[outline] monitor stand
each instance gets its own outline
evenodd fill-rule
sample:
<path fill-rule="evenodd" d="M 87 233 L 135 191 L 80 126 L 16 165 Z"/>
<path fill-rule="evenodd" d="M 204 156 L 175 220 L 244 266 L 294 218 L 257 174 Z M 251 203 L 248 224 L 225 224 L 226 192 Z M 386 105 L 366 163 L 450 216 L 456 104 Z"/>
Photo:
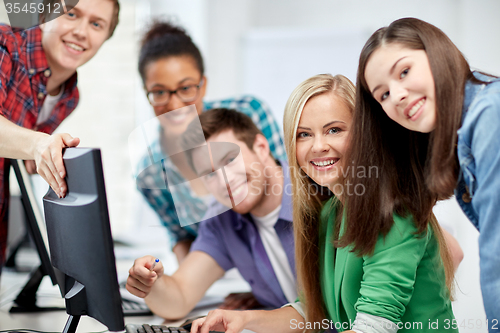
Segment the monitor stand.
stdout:
<path fill-rule="evenodd" d="M 75 333 L 81 316 L 79 315 L 75 315 L 77 316 L 70 315 L 67 321 L 63 331 L 62 333 Z"/>
<path fill-rule="evenodd" d="M 87 314 L 87 300 L 85 290 L 85 286 L 77 281 L 70 277 L 66 277 L 66 281 L 65 282 L 66 286 L 73 284 L 70 290 L 66 293 L 65 297 L 66 303 L 66 311 L 69 315 L 67 322 L 62 333 L 76 333 L 76 331 L 81 315 Z"/>
<path fill-rule="evenodd" d="M 36 270 L 32 272 L 30 278 L 23 288 L 14 301 L 15 305 L 12 306 L 9 312 L 12 313 L 42 312 L 61 310 L 66 310 L 62 307 L 38 307 L 36 304 L 36 294 L 42 280 L 45 275 L 48 275 L 44 270 L 43 266 L 41 264 Z"/>

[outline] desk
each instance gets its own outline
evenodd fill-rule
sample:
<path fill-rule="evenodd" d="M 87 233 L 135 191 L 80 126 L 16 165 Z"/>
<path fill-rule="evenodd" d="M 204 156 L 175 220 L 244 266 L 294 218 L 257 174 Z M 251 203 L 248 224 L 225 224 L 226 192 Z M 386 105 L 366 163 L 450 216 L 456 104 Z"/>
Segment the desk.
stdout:
<path fill-rule="evenodd" d="M 29 329 L 47 332 L 62 332 L 66 323 L 68 316 L 65 311 L 55 311 L 35 313 L 9 313 L 13 300 L 28 279 L 28 273 L 20 273 L 4 270 L 0 279 L 0 330 Z M 49 278 L 45 277 L 43 280 L 38 292 L 38 302 L 39 306 L 64 306 L 64 301 L 60 296 L 59 290 L 57 286 L 52 286 Z M 177 326 L 185 320 L 165 323 L 163 319 L 157 316 L 134 316 L 132 317 L 125 317 L 125 324 L 165 324 L 169 326 Z M 96 320 L 86 316 L 82 316 L 78 325 L 77 332 L 100 332 L 105 331 L 108 329 Z M 228 286 L 223 284 L 228 281 L 219 281 L 208 291 L 214 293 L 225 291 L 229 292 L 236 291 L 243 286 L 242 284 L 232 283 Z M 192 311 L 187 317 L 193 317 L 206 314 L 210 309 L 206 308 Z M 119 262 L 119 271 L 123 267 L 130 268 L 130 263 Z M 253 331 L 245 330 L 246 333 L 250 333 Z"/>

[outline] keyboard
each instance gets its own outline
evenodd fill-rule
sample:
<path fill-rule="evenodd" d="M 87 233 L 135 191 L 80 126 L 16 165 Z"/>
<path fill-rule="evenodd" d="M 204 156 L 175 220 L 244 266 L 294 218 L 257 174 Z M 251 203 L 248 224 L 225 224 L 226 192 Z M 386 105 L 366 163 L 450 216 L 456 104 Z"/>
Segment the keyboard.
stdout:
<path fill-rule="evenodd" d="M 148 316 L 153 314 L 146 304 L 145 303 L 137 302 L 128 299 L 122 298 L 122 307 L 124 316 Z"/>
<path fill-rule="evenodd" d="M 150 325 L 146 324 L 140 325 L 127 324 L 126 327 L 126 332 L 129 333 L 189 333 L 189 331 L 182 327 L 168 327 L 164 325 Z"/>
<path fill-rule="evenodd" d="M 120 291 L 122 302 L 122 307 L 124 316 L 145 316 L 154 315 L 142 299 L 129 293 L 125 288 L 125 281 L 120 284 Z M 212 296 L 206 295 L 196 304 L 195 309 L 207 307 L 212 307 L 217 306 L 223 303 L 225 297 L 217 296 Z"/>
<path fill-rule="evenodd" d="M 189 333 L 190 331 L 183 327 L 170 327 L 163 325 L 150 325 L 146 324 L 140 325 L 130 324 L 126 324 L 126 333 Z M 224 332 L 211 331 L 208 333 L 222 333 Z"/>

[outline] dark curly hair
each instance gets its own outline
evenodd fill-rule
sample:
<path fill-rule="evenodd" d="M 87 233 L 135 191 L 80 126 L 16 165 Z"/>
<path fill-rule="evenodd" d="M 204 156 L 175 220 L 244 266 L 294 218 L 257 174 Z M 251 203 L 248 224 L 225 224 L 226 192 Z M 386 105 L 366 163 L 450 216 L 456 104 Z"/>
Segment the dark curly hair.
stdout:
<path fill-rule="evenodd" d="M 184 56 L 191 57 L 200 73 L 203 77 L 204 71 L 204 66 L 202 56 L 198 48 L 193 42 L 191 38 L 182 27 L 176 26 L 166 21 L 155 20 L 144 35 L 141 41 L 141 47 L 139 57 L 138 69 L 143 81 L 145 80 L 145 69 L 148 64 L 163 58 L 167 58 L 173 56 Z"/>

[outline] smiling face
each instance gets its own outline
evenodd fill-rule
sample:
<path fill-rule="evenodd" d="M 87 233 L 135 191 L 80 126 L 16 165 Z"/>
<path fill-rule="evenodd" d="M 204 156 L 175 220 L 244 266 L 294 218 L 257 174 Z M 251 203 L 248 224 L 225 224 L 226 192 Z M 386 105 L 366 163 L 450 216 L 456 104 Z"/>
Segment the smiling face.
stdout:
<path fill-rule="evenodd" d="M 53 71 L 74 71 L 93 57 L 110 34 L 110 26 L 114 9 L 114 5 L 112 1 L 92 0 L 80 0 L 78 4 L 69 12 L 40 26 L 42 33 L 42 45 L 45 52 L 49 65 Z"/>
<path fill-rule="evenodd" d="M 434 81 L 426 51 L 410 49 L 396 43 L 381 45 L 370 57 L 367 63 L 364 75 L 369 89 L 375 100 L 379 102 L 386 113 L 390 118 L 409 130 L 427 133 L 433 131 L 436 125 L 436 105 Z"/>
<path fill-rule="evenodd" d="M 232 130 L 227 130 L 209 137 L 207 141 L 210 146 L 212 161 L 208 160 L 202 149 L 194 149 L 192 156 L 196 174 L 201 177 L 206 187 L 219 202 L 241 214 L 245 214 L 259 209 L 266 199 L 265 188 L 267 182 L 264 171 L 264 161 L 270 157 L 267 141 L 261 134 L 257 134 L 252 151 L 244 142 L 236 138 Z M 227 184 L 221 171 L 221 167 L 224 167 Z"/>
<path fill-rule="evenodd" d="M 159 106 L 154 106 L 154 111 L 157 116 L 186 106 L 194 104 L 199 115 L 203 110 L 203 99 L 206 89 L 206 78 L 202 76 L 197 67 L 194 60 L 189 56 L 170 56 L 172 57 L 162 58 L 147 65 L 145 71 L 145 78 L 144 83 L 146 91 L 151 92 L 156 92 L 168 90 L 172 91 L 200 84 L 201 80 L 204 82 L 200 89 L 196 99 L 190 102 L 183 102 L 176 94 L 172 94 L 167 104 Z"/>
<path fill-rule="evenodd" d="M 344 167 L 346 164 L 343 158 L 347 148 L 347 139 L 352 119 L 351 112 L 345 103 L 337 96 L 331 92 L 315 96 L 308 100 L 304 107 L 300 118 L 296 135 L 296 155 L 299 166 L 306 174 L 318 184 L 333 189 L 334 185 L 338 183 Z"/>
<path fill-rule="evenodd" d="M 197 113 L 200 114 L 203 110 L 203 99 L 206 89 L 206 78 L 201 75 L 193 59 L 188 56 L 172 56 L 154 61 L 146 65 L 144 85 L 147 92 L 159 93 L 168 90 L 172 91 L 200 84 L 200 82 L 203 78 L 203 83 L 195 100 L 187 103 L 182 101 L 177 94 L 172 94 L 167 104 L 159 106 L 153 106 L 156 116 L 190 105 L 195 105 Z M 169 134 L 174 135 L 173 131 L 183 133 L 193 118 L 182 118 L 179 112 L 179 117 L 159 118 L 164 128 L 168 128 Z"/>

